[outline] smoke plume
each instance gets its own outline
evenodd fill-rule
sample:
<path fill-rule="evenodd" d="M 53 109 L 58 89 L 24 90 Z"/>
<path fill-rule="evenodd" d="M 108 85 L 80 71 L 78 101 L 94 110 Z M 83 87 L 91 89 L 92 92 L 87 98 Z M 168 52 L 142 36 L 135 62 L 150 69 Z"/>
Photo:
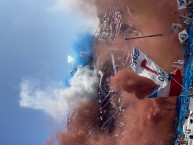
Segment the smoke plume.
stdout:
<path fill-rule="evenodd" d="M 132 71 L 128 71 L 128 69 L 124 69 L 120 71 L 111 79 L 111 84 L 112 88 L 113 88 L 124 91 L 129 93 L 133 93 L 138 99 L 143 99 L 149 95 L 150 95 L 152 91 L 156 88 L 156 85 L 150 80 L 146 78 L 138 76 L 133 72 Z"/>

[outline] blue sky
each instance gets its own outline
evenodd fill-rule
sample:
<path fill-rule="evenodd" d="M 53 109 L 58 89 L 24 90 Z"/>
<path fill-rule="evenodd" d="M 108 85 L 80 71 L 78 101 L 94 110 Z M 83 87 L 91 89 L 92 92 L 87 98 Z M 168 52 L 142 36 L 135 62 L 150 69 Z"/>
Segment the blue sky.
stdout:
<path fill-rule="evenodd" d="M 20 90 L 19 86 L 23 78 L 34 78 L 43 81 L 44 83 L 63 80 L 67 74 L 69 67 L 67 63 L 66 57 L 69 53 L 72 41 L 76 40 L 77 35 L 85 24 L 81 18 L 70 12 L 65 11 L 55 12 L 50 11 L 49 8 L 57 1 L 51 0 L 42 0 L 44 1 L 36 0 L 1 0 L 0 3 L 0 78 L 0 123 L 0 139 L 2 145 L 43 145 L 52 133 L 54 127 L 51 127 L 49 123 L 49 118 L 40 112 L 34 110 L 21 108 L 19 105 L 19 96 Z"/>

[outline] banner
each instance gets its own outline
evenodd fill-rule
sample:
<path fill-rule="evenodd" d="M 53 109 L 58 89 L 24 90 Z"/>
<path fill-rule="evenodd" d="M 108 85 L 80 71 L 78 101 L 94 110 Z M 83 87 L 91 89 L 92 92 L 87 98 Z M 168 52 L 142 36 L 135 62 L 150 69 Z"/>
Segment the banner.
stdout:
<path fill-rule="evenodd" d="M 168 83 L 168 73 L 167 73 L 162 69 L 148 57 L 142 52 L 136 48 L 134 46 L 132 49 L 131 58 L 131 62 L 130 66 L 136 74 L 140 75 L 141 76 L 151 79 L 153 81 L 162 88 L 166 87 L 166 86 Z"/>

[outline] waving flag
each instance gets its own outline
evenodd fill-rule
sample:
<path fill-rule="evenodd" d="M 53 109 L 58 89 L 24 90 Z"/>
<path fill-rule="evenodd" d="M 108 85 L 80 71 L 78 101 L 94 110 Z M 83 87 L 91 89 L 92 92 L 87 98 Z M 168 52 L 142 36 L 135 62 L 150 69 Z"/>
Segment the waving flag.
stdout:
<path fill-rule="evenodd" d="M 168 73 L 167 73 L 162 69 L 148 57 L 142 52 L 136 48 L 134 47 L 133 47 L 131 55 L 131 63 L 130 65 L 134 72 L 139 75 L 150 79 L 156 83 L 161 88 L 163 88 L 167 86 L 169 81 L 168 80 Z"/>
<path fill-rule="evenodd" d="M 167 85 L 163 88 L 162 88 L 159 86 L 156 88 L 148 98 L 166 97 L 171 96 L 179 96 L 181 91 L 182 77 L 180 69 L 177 68 L 176 70 L 169 75 L 169 81 Z"/>
<path fill-rule="evenodd" d="M 131 63 L 131 67 L 135 73 L 139 75 L 150 79 L 155 82 L 158 86 L 152 93 L 148 98 L 164 97 L 173 96 L 177 96 L 179 95 L 181 91 L 182 77 L 180 69 L 177 69 L 173 72 L 169 74 L 167 73 L 162 69 L 154 62 L 142 52 L 136 48 L 134 47 L 133 46 L 132 52 Z"/>

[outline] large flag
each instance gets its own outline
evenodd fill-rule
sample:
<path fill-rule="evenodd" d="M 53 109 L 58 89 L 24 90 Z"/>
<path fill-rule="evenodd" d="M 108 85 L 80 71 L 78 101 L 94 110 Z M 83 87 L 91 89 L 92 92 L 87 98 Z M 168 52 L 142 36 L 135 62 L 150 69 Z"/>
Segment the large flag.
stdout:
<path fill-rule="evenodd" d="M 163 88 L 167 86 L 169 81 L 168 78 L 169 74 L 167 73 L 162 69 L 154 62 L 142 52 L 136 48 L 134 47 L 132 48 L 131 59 L 131 63 L 130 65 L 134 72 L 139 75 L 150 79 L 156 83 L 161 88 Z"/>
<path fill-rule="evenodd" d="M 179 96 L 181 92 L 182 76 L 180 69 L 177 68 L 176 70 L 169 75 L 169 81 L 167 85 L 163 88 L 162 88 L 159 86 L 156 88 L 148 98 L 166 97 L 171 96 Z"/>

